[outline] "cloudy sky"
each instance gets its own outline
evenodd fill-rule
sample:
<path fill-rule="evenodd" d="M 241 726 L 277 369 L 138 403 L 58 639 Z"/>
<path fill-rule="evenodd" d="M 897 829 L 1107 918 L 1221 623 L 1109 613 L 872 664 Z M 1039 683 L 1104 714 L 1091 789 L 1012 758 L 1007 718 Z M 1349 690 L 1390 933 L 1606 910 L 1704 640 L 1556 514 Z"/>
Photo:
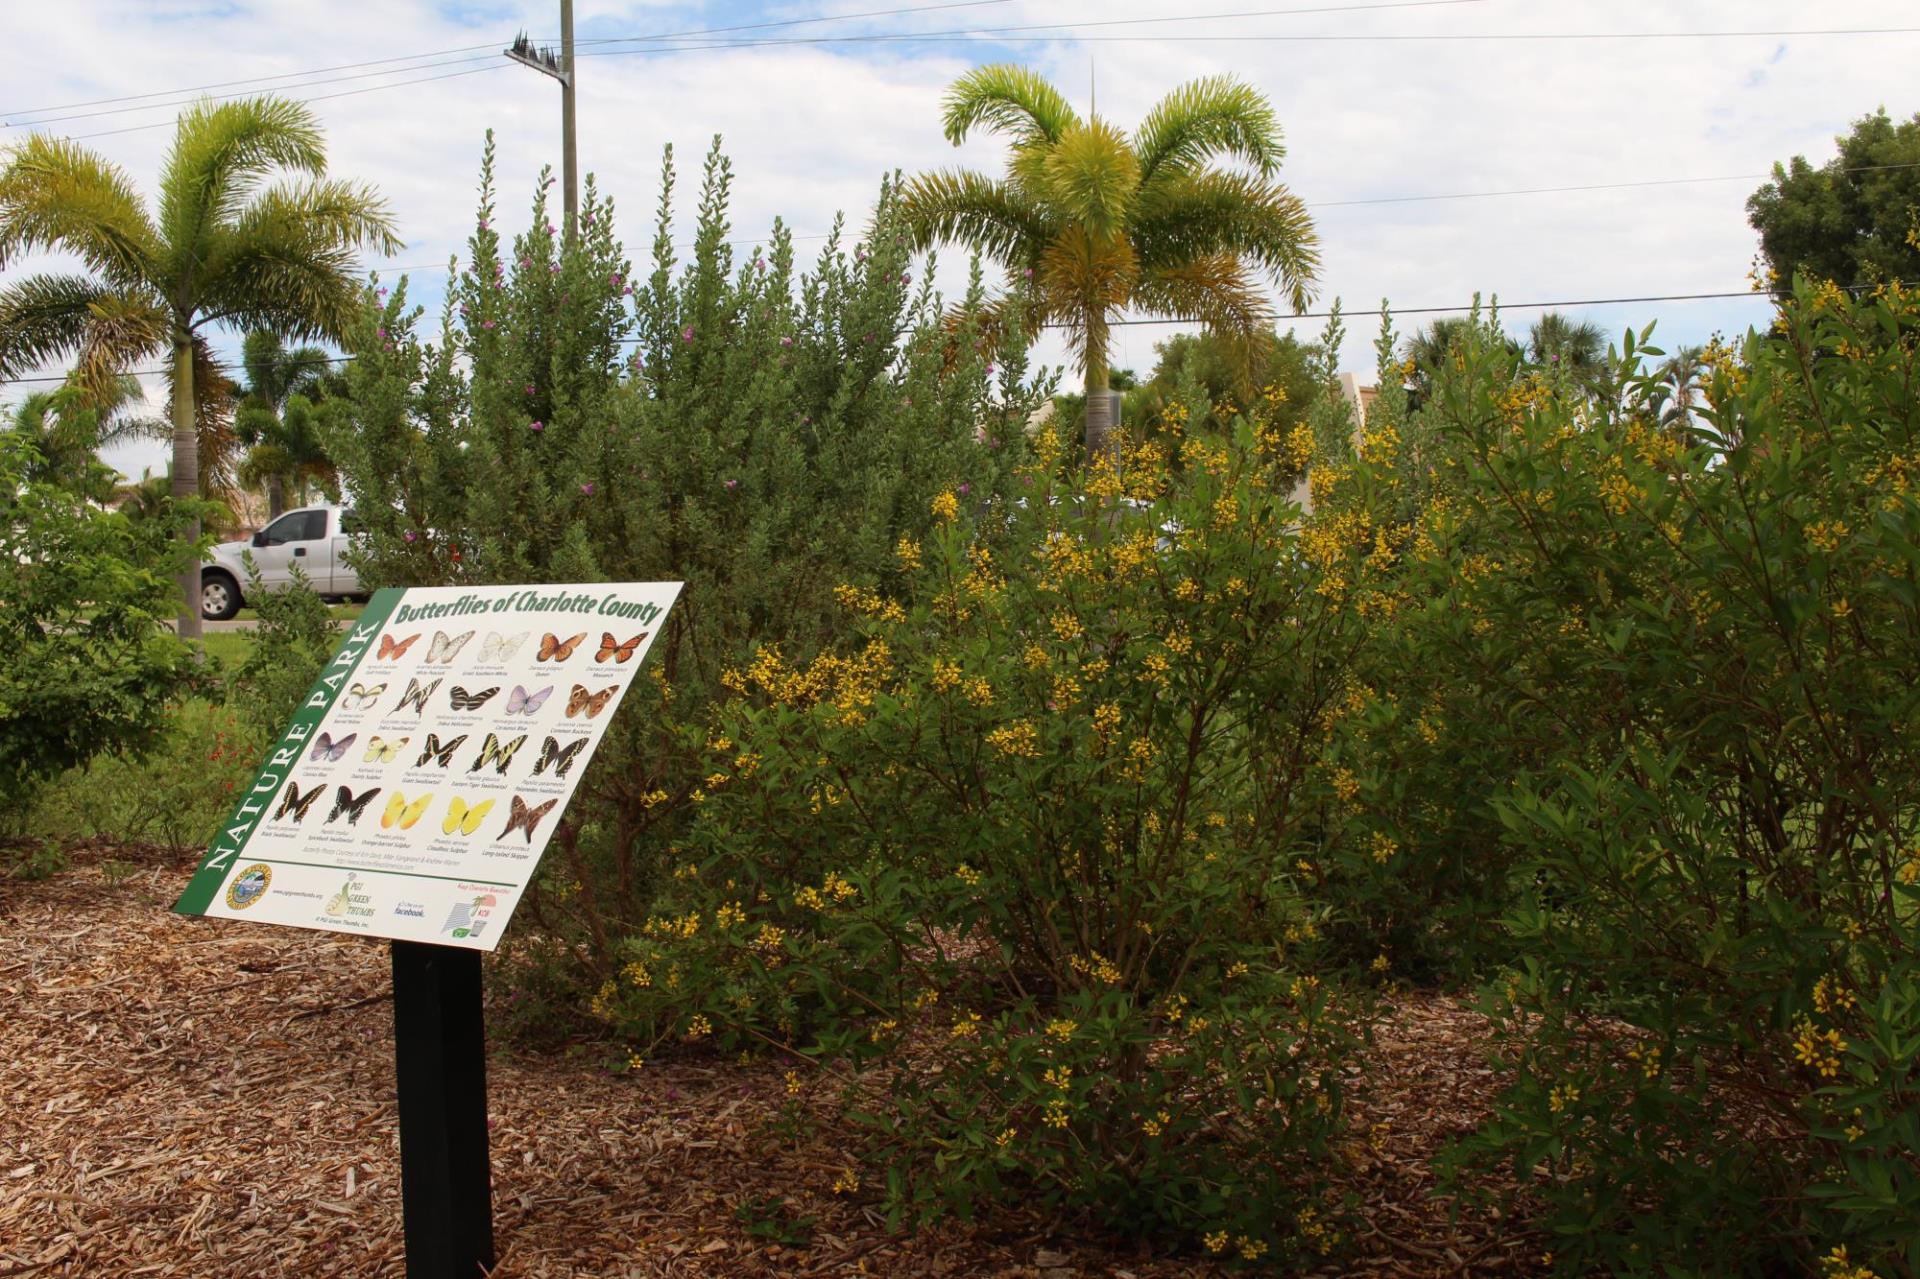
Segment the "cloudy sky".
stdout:
<path fill-rule="evenodd" d="M 939 135 L 939 95 L 953 77 L 982 62 L 1018 60 L 1044 71 L 1084 110 L 1096 90 L 1099 113 L 1130 130 L 1158 96 L 1191 77 L 1232 71 L 1269 95 L 1287 132 L 1286 181 L 1316 209 L 1325 266 L 1320 298 L 1355 310 L 1455 306 L 1480 291 L 1513 303 L 1742 291 L 1757 246 L 1743 204 L 1774 160 L 1798 153 L 1823 161 L 1853 119 L 1882 105 L 1901 117 L 1920 109 L 1912 78 L 1920 32 L 1912 0 L 1428 0 L 1427 4 L 1350 0 L 947 0 L 660 3 L 578 0 L 580 161 L 621 204 L 623 237 L 637 256 L 650 240 L 661 148 L 672 142 L 685 175 L 717 133 L 736 166 L 735 234 L 760 235 L 780 215 L 804 238 L 826 230 L 837 210 L 861 217 L 883 173 L 962 163 L 997 168 L 1000 148 L 986 140 L 955 152 Z M 359 0 L 68 0 L 8 5 L 9 77 L 0 94 L 0 143 L 36 127 L 81 139 L 146 185 L 157 171 L 181 89 L 230 94 L 263 86 L 311 100 L 327 126 L 334 172 L 371 181 L 390 198 L 408 247 L 381 270 L 406 269 L 430 310 L 471 221 L 482 132 L 494 128 L 508 223 L 545 162 L 558 163 L 558 86 L 497 53 L 519 30 L 556 37 L 558 2 Z M 1756 298 L 1567 307 L 1613 331 L 1654 321 L 1667 344 L 1743 329 L 1765 314 Z M 1148 369 L 1168 326 L 1119 329 L 1115 365 Z M 1352 324 L 1344 364 L 1370 369 L 1371 320 Z M 130 474 L 165 461 L 150 445 L 109 458 Z M 1606 189 L 1486 196 L 1477 193 L 1606 185 Z M 953 254 L 940 273 L 951 282 L 963 267 Z"/>

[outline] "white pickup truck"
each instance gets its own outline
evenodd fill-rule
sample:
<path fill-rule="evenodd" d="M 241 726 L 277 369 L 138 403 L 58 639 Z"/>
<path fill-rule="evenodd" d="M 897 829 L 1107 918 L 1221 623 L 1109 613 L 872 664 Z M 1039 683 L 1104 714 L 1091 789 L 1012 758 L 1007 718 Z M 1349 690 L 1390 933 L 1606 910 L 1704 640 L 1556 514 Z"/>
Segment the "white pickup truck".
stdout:
<path fill-rule="evenodd" d="M 345 560 L 353 511 L 332 505 L 290 510 L 253 535 L 250 540 L 219 543 L 211 549 L 212 560 L 201 567 L 201 606 L 204 619 L 223 620 L 233 617 L 244 604 L 242 590 L 250 581 L 242 557 L 250 553 L 264 588 L 271 590 L 290 585 L 296 564 L 309 581 L 313 590 L 324 597 L 364 597 L 357 575 Z"/>

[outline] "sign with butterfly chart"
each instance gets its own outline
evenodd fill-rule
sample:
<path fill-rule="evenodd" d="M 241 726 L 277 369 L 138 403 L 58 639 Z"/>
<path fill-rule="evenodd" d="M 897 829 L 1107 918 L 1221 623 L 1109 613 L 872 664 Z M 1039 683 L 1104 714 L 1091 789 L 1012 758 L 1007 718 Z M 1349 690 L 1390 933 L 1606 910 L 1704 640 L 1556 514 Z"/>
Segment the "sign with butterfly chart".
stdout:
<path fill-rule="evenodd" d="M 386 589 L 376 593 L 267 759 L 175 906 L 175 911 L 486 950 L 497 944 L 582 773 L 679 593 L 680 583 Z"/>

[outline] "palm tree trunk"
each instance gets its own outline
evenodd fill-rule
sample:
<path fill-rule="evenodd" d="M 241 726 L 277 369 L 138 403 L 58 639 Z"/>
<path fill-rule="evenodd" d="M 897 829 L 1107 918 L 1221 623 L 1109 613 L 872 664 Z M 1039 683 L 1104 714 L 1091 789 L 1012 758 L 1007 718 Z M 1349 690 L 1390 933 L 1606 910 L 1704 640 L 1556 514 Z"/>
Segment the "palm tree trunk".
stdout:
<path fill-rule="evenodd" d="M 1111 437 L 1113 424 L 1111 406 L 1108 396 L 1109 378 L 1106 325 L 1104 312 L 1096 307 L 1088 316 L 1086 347 L 1084 359 L 1086 408 L 1085 435 L 1086 456 L 1089 462 L 1107 453 L 1112 445 Z"/>
<path fill-rule="evenodd" d="M 176 501 L 200 499 L 198 445 L 193 374 L 193 349 L 191 335 L 183 328 L 177 328 L 174 337 L 175 376 L 173 380 L 172 433 L 173 457 L 171 492 Z M 200 564 L 197 552 L 191 563 L 180 575 L 181 605 L 176 632 L 184 639 L 199 641 L 202 635 L 200 599 Z M 197 518 L 182 530 L 182 539 L 197 545 L 201 526 Z"/>
<path fill-rule="evenodd" d="M 276 474 L 269 477 L 268 482 L 269 522 L 279 517 L 285 511 L 285 479 L 280 475 Z"/>

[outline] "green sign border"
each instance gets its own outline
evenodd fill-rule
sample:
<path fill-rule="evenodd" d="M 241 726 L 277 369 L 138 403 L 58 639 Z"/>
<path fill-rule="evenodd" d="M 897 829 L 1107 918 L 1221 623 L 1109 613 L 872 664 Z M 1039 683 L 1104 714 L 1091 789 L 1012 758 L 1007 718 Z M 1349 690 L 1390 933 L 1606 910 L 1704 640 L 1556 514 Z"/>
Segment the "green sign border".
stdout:
<path fill-rule="evenodd" d="M 336 702 L 404 596 L 405 589 L 387 588 L 376 591 L 269 754 L 172 909 L 181 915 L 204 915 L 241 852 L 282 788 L 316 728 Z"/>

